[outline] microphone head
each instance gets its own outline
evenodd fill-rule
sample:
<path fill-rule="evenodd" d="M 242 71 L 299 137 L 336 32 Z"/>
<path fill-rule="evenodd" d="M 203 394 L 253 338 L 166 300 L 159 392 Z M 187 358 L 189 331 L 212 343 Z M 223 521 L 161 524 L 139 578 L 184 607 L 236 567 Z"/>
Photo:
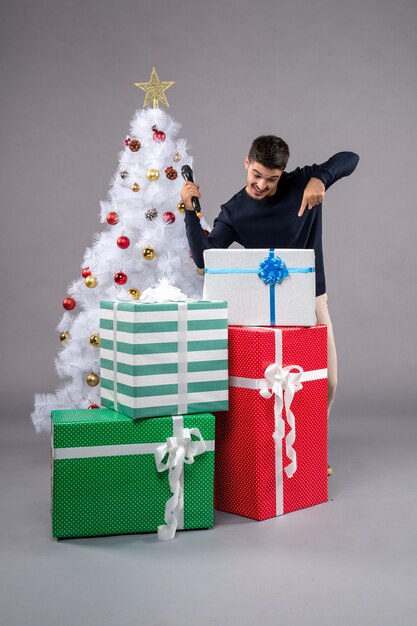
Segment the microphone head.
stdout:
<path fill-rule="evenodd" d="M 190 166 L 186 164 L 181 167 L 181 174 L 183 178 L 187 181 L 193 182 L 193 174 L 192 170 Z"/>

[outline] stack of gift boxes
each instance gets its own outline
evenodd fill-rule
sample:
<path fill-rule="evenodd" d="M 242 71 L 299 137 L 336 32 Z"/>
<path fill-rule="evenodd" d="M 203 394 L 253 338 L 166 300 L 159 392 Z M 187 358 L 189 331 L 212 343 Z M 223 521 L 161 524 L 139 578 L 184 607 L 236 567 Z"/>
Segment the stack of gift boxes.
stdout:
<path fill-rule="evenodd" d="M 158 531 L 160 539 L 172 539 L 177 529 L 207 528 L 213 526 L 213 508 L 260 520 L 327 501 L 327 327 L 315 324 L 314 250 L 209 250 L 205 252 L 205 278 L 203 301 L 153 302 L 100 302 L 101 409 L 54 411 L 52 415 L 52 535 L 58 538 Z"/>

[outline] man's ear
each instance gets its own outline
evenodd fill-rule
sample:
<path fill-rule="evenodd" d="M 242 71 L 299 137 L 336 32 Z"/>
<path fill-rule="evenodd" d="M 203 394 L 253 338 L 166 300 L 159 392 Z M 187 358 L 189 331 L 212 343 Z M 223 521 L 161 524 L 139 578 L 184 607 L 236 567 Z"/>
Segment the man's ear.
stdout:
<path fill-rule="evenodd" d="M 244 163 L 246 169 L 248 169 L 249 165 L 249 159 L 250 158 L 246 157 Z"/>

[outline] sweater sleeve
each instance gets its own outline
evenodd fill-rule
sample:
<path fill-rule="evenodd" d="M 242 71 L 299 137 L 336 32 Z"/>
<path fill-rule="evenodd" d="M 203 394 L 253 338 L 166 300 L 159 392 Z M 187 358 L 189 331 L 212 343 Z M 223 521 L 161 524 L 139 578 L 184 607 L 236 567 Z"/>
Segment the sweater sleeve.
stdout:
<path fill-rule="evenodd" d="M 312 177 L 317 178 L 322 181 L 327 189 L 338 180 L 353 173 L 359 161 L 359 156 L 352 152 L 338 152 L 322 164 L 303 167 L 296 171 L 298 175 L 304 178 L 305 186 Z"/>
<path fill-rule="evenodd" d="M 210 248 L 228 248 L 233 242 L 237 240 L 235 231 L 228 218 L 226 207 L 224 205 L 219 215 L 214 221 L 213 228 L 207 236 L 201 226 L 199 219 L 194 211 L 186 211 L 184 219 L 185 221 L 186 234 L 190 248 L 193 260 L 198 268 L 204 268 L 203 251 Z"/>

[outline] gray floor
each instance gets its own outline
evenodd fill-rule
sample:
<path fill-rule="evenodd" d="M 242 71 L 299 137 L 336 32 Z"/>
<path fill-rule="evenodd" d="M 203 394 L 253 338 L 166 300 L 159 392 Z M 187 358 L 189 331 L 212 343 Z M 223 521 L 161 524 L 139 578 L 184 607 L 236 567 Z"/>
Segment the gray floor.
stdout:
<path fill-rule="evenodd" d="M 416 460 L 417 422 L 414 416 L 337 416 L 332 423 L 330 448 L 335 474 L 330 480 L 330 503 L 260 523 L 217 512 L 215 526 L 212 530 L 180 532 L 172 542 L 158 542 L 155 534 L 58 541 L 50 539 L 49 500 L 49 437 L 35 434 L 25 416 L 3 415 L 1 429 L 1 582 L 1 626 L 130 626 L 134 625 L 159 626 L 222 624 L 245 626 L 257 623 L 290 625 L 351 626 L 406 626 L 417 623 L 417 546 L 416 531 L 417 513 Z"/>

